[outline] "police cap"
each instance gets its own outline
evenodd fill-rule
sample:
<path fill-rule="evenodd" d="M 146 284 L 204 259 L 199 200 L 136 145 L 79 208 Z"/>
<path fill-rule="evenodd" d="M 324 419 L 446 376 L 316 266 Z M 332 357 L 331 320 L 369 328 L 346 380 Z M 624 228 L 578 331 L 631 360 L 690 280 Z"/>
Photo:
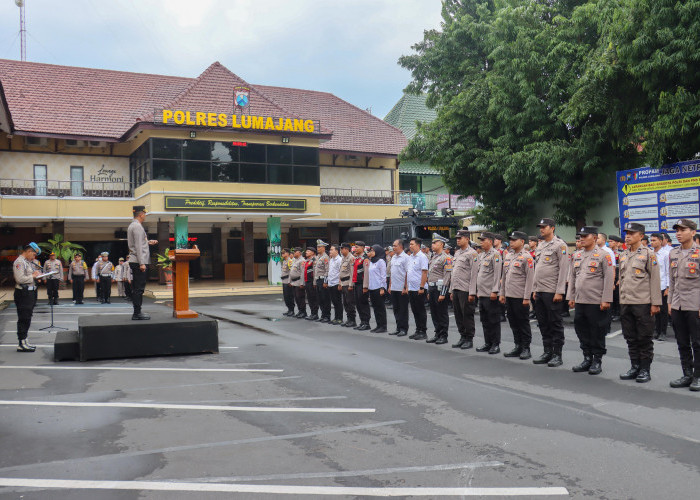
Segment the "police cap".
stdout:
<path fill-rule="evenodd" d="M 688 228 L 692 230 L 696 230 L 697 226 L 695 222 L 689 219 L 680 219 L 673 225 L 673 229 L 676 230 L 679 228 Z"/>
<path fill-rule="evenodd" d="M 537 227 L 551 226 L 553 227 L 555 226 L 555 222 L 553 219 L 549 218 L 542 218 L 538 224 L 537 223 Z"/>
<path fill-rule="evenodd" d="M 142 213 L 147 213 L 145 207 L 140 205 L 138 206 L 134 206 L 132 207 L 132 211 L 135 217 L 138 213 L 144 212 Z"/>
<path fill-rule="evenodd" d="M 442 242 L 444 246 L 444 244 L 448 243 L 448 238 L 446 238 L 437 233 L 433 233 L 432 237 L 432 241 L 433 243 L 438 242 Z"/>
<path fill-rule="evenodd" d="M 350 243 L 346 242 L 345 242 L 340 245 L 341 249 L 344 248 L 350 250 L 352 245 Z"/>
<path fill-rule="evenodd" d="M 509 236 L 509 240 L 522 239 L 523 241 L 527 241 L 529 237 L 528 236 L 525 232 L 519 231 L 513 231 Z"/>
<path fill-rule="evenodd" d="M 529 237 L 528 235 L 528 240 L 531 241 L 538 241 L 539 237 L 540 236 L 531 235 Z"/>
<path fill-rule="evenodd" d="M 645 226 L 641 224 L 633 222 L 629 222 L 625 224 L 625 230 L 628 232 L 639 232 L 644 233 L 645 231 Z"/>
<path fill-rule="evenodd" d="M 597 235 L 598 233 L 598 227 L 592 226 L 583 226 L 578 232 L 577 230 L 577 235 L 583 236 L 588 235 Z"/>
<path fill-rule="evenodd" d="M 317 253 L 317 251 L 315 247 L 309 246 L 306 249 L 306 250 L 311 251 L 315 254 Z"/>
<path fill-rule="evenodd" d="M 483 232 L 482 233 L 478 239 L 481 240 L 489 239 L 493 241 L 495 238 L 495 237 L 494 233 L 487 231 Z"/>
<path fill-rule="evenodd" d="M 469 238 L 470 236 L 468 230 L 463 229 L 457 231 L 456 236 L 457 238 L 464 237 Z"/>
<path fill-rule="evenodd" d="M 41 254 L 41 249 L 35 242 L 31 242 L 26 245 L 25 244 L 24 250 L 30 249 L 34 251 L 35 252 L 37 256 Z"/>
<path fill-rule="evenodd" d="M 354 245 L 360 247 L 365 247 L 365 242 L 360 240 L 356 241 L 355 241 Z"/>
<path fill-rule="evenodd" d="M 609 239 L 616 242 L 621 243 L 623 242 L 623 239 L 619 236 L 615 235 L 611 235 L 610 234 Z"/>
<path fill-rule="evenodd" d="M 316 247 L 321 247 L 321 246 L 325 247 L 329 246 L 329 244 L 320 239 L 317 239 L 316 245 L 318 246 Z"/>

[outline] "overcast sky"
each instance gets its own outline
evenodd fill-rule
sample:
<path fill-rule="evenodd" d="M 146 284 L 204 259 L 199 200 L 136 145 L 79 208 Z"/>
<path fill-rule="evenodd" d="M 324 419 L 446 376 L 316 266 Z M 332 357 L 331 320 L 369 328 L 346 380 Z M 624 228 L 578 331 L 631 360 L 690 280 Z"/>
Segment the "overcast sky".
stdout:
<path fill-rule="evenodd" d="M 328 91 L 361 108 L 372 108 L 373 114 L 382 118 L 402 95 L 402 90 L 410 80 L 410 73 L 397 65 L 400 55 L 412 53 L 410 46 L 421 40 L 425 29 L 438 28 L 440 23 L 440 0 L 98 0 L 26 0 L 27 60 L 46 63 L 195 77 L 216 60 L 250 83 Z M 13 0 L 0 0 L 0 58 L 20 60 L 19 11 Z"/>

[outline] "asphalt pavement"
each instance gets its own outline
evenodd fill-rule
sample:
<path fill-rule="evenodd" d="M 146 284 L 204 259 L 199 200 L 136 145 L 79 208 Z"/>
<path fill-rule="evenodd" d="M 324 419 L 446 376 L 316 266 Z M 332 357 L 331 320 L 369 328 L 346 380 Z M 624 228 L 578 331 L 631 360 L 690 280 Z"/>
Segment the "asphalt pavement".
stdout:
<path fill-rule="evenodd" d="M 360 498 L 375 497 L 414 498 L 483 497 L 640 499 L 695 498 L 700 484 L 700 394 L 668 387 L 668 381 L 681 375 L 674 339 L 656 344 L 650 384 L 621 381 L 617 375 L 629 368 L 624 339 L 614 322 L 601 375 L 575 374 L 570 368 L 582 360 L 572 325 L 567 322 L 563 367 L 550 368 L 527 361 L 450 348 L 458 338 L 452 314 L 449 344 L 438 346 L 417 341 L 283 317 L 283 303 L 278 295 L 191 300 L 194 310 L 219 320 L 220 354 L 59 363 L 53 362 L 53 329 L 41 330 L 51 322 L 47 305 L 37 307 L 29 340 L 39 346 L 36 353 L 16 353 L 15 308 L 0 310 L 0 499 Z M 54 325 L 74 329 L 80 314 L 109 316 L 131 314 L 130 304 L 116 300 L 111 305 L 64 303 L 54 309 Z M 512 348 L 510 328 L 503 322 L 502 353 Z M 540 335 L 533 321 L 533 356 L 541 353 Z M 155 311 L 167 305 L 148 302 L 145 309 Z M 477 316 L 477 346 L 483 338 Z M 389 328 L 395 326 L 389 309 Z"/>

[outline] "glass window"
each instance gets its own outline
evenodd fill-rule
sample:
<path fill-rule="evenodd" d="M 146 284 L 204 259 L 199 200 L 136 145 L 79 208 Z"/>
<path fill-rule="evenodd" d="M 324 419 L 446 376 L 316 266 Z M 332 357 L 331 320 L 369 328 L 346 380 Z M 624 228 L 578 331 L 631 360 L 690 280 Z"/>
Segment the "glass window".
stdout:
<path fill-rule="evenodd" d="M 239 182 L 239 167 L 238 163 L 214 163 L 213 165 L 212 180 L 218 182 Z"/>
<path fill-rule="evenodd" d="M 153 160 L 153 180 L 177 180 L 179 177 L 179 161 L 175 160 Z"/>
<path fill-rule="evenodd" d="M 266 183 L 266 170 L 264 165 L 241 163 L 240 168 L 240 182 L 253 183 Z"/>
<path fill-rule="evenodd" d="M 294 184 L 299 185 L 319 185 L 319 167 L 299 166 L 294 166 Z"/>
<path fill-rule="evenodd" d="M 37 196 L 47 196 L 47 165 L 34 165 L 34 172 L 35 194 Z"/>
<path fill-rule="evenodd" d="M 71 190 L 71 196 L 75 197 L 79 197 L 83 196 L 83 190 L 84 170 L 82 166 L 70 166 Z"/>
<path fill-rule="evenodd" d="M 265 149 L 265 145 L 259 144 L 249 144 L 246 146 L 240 148 L 240 159 L 242 162 L 261 163 L 266 163 Z"/>
<path fill-rule="evenodd" d="M 211 181 L 211 162 L 187 161 L 183 162 L 184 170 L 184 180 L 201 181 Z"/>
<path fill-rule="evenodd" d="M 181 149 L 182 141 L 169 139 L 152 139 L 153 145 L 153 158 L 172 159 L 181 159 Z"/>
<path fill-rule="evenodd" d="M 318 149 L 309 147 L 300 147 L 296 146 L 293 148 L 294 160 L 294 164 L 299 165 L 318 165 Z"/>
<path fill-rule="evenodd" d="M 211 142 L 207 141 L 187 140 L 182 143 L 183 158 L 188 160 L 211 161 Z"/>
<path fill-rule="evenodd" d="M 399 178 L 399 186 L 400 190 L 404 190 L 409 191 L 416 193 L 422 193 L 422 177 L 417 175 L 408 174 L 404 174 L 400 173 Z"/>
<path fill-rule="evenodd" d="M 271 164 L 292 164 L 292 148 L 288 146 L 267 146 L 267 151 L 268 157 L 267 161 Z"/>
<path fill-rule="evenodd" d="M 273 184 L 293 184 L 293 168 L 289 166 L 283 165 L 268 165 L 268 183 Z"/>
<path fill-rule="evenodd" d="M 222 142 L 214 142 L 213 145 L 212 158 L 214 161 L 229 162 L 233 161 L 236 162 L 239 158 L 238 147 L 234 146 L 230 143 Z"/>

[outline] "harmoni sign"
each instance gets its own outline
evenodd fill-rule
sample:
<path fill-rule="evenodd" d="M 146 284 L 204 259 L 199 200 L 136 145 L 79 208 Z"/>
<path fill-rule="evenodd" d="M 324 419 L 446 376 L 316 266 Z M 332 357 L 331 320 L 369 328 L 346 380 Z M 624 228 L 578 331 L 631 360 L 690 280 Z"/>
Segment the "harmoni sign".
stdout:
<path fill-rule="evenodd" d="M 258 198 L 218 197 L 211 197 L 165 196 L 165 208 L 169 210 L 210 210 L 233 211 L 267 211 L 271 212 L 280 211 L 306 211 L 306 199 Z"/>
<path fill-rule="evenodd" d="M 314 121 L 309 119 L 287 118 L 277 118 L 249 115 L 244 115 L 204 112 L 198 112 L 163 109 L 161 123 L 167 125 L 180 125 L 209 127 L 271 131 L 313 133 L 317 130 Z"/>

